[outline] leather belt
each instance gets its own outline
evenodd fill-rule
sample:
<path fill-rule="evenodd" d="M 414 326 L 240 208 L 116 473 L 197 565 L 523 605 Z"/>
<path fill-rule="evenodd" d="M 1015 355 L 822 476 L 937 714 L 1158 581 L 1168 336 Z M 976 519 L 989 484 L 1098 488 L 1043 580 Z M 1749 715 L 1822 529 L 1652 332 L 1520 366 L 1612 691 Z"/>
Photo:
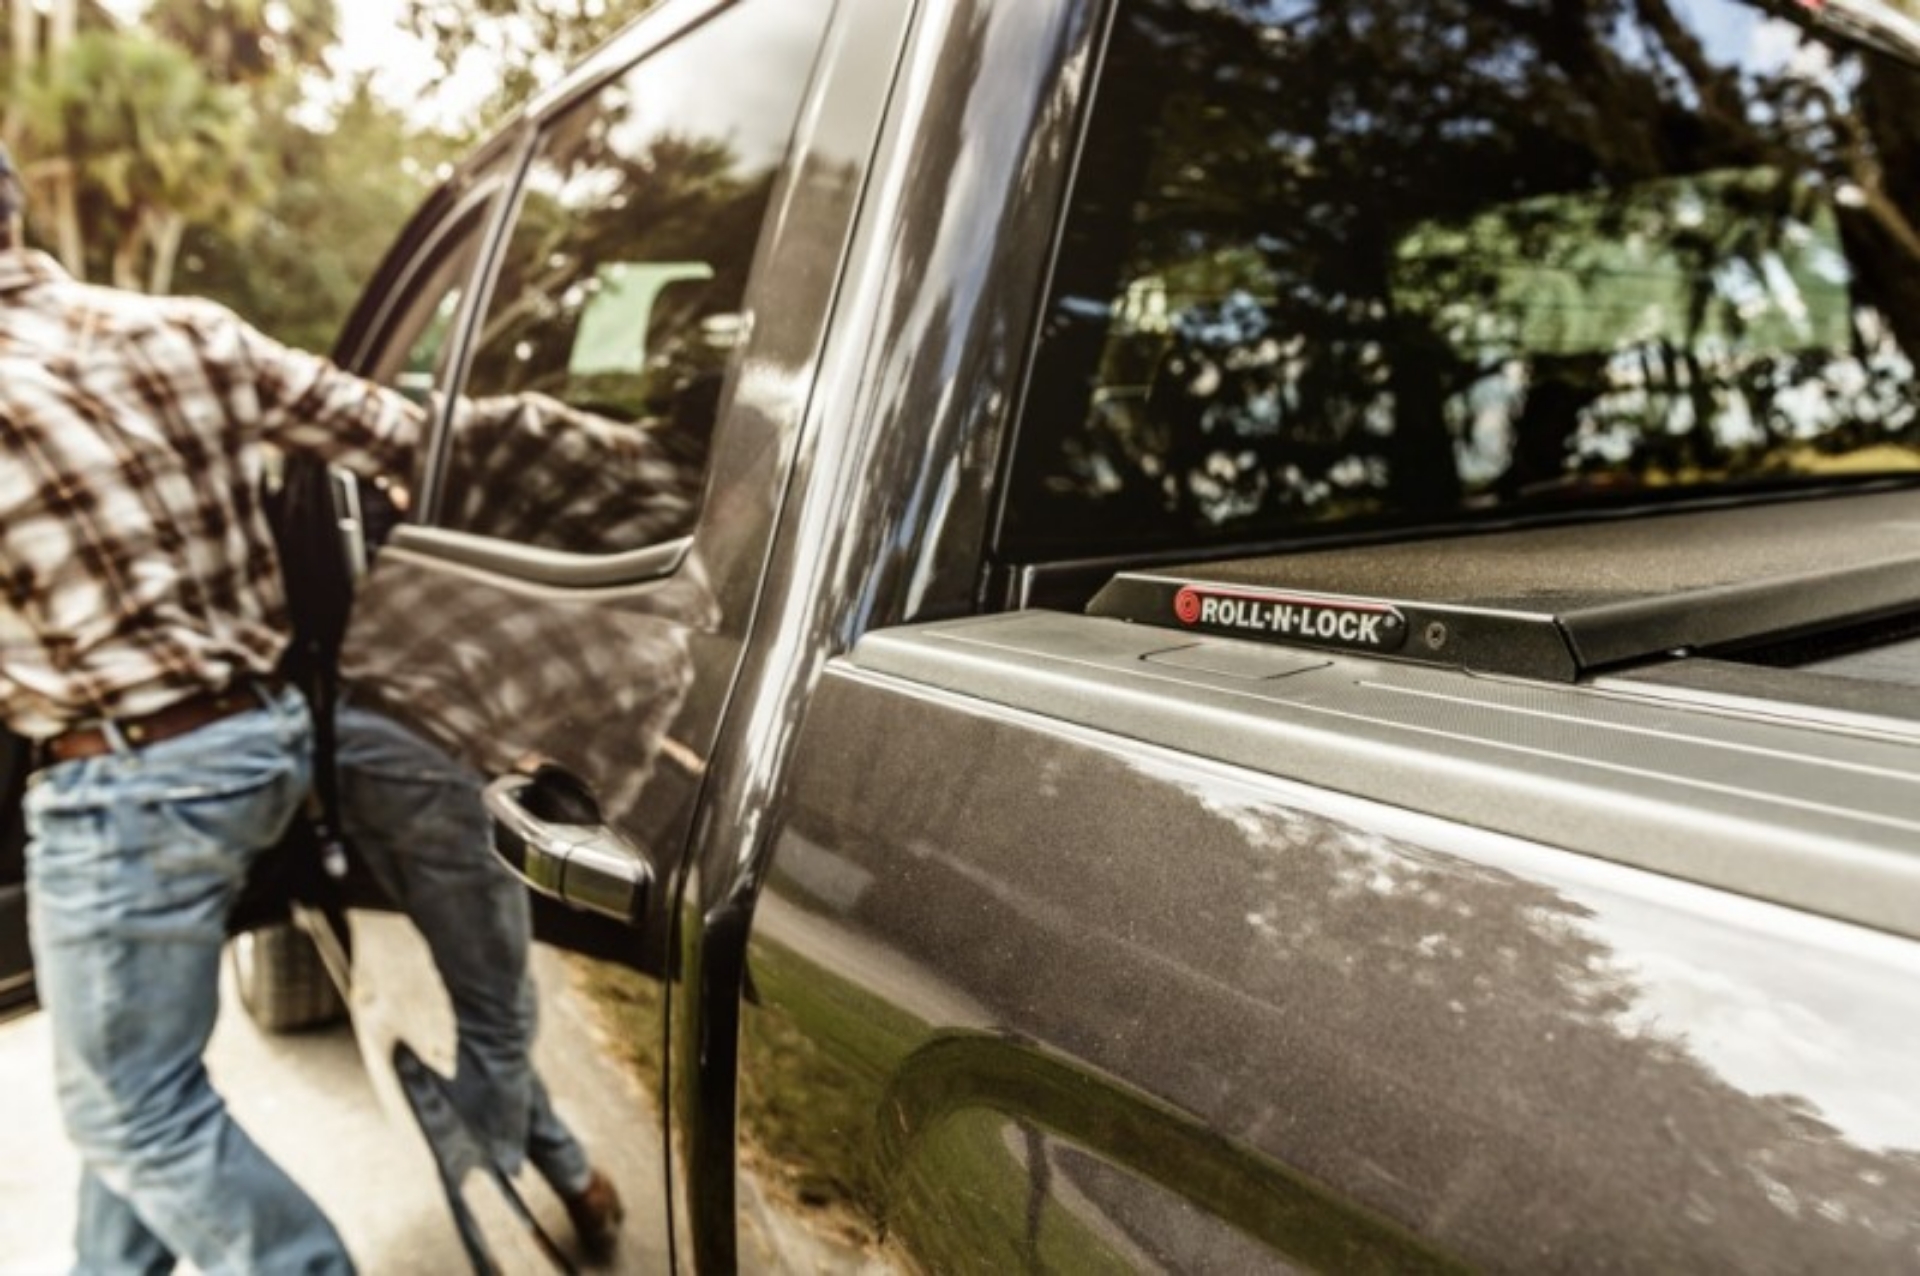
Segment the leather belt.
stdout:
<path fill-rule="evenodd" d="M 264 679 L 257 684 L 250 681 L 219 690 L 195 694 L 147 714 L 111 720 L 128 746 L 135 749 L 177 737 L 236 714 L 265 707 L 263 695 L 274 688 Z M 57 763 L 101 756 L 115 751 L 115 744 L 105 724 L 75 728 L 44 742 L 45 754 Z"/>

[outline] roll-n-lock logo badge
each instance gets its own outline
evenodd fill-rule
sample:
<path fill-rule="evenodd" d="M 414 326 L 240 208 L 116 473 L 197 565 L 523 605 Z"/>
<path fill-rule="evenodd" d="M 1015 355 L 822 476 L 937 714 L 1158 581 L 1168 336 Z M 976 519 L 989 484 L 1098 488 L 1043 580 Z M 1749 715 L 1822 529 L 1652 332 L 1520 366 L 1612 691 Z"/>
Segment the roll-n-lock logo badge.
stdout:
<path fill-rule="evenodd" d="M 1174 617 L 1183 625 L 1229 635 L 1298 641 L 1314 645 L 1380 652 L 1395 651 L 1405 643 L 1408 625 L 1398 611 L 1390 606 L 1260 591 L 1216 589 L 1185 585 L 1173 596 Z"/>

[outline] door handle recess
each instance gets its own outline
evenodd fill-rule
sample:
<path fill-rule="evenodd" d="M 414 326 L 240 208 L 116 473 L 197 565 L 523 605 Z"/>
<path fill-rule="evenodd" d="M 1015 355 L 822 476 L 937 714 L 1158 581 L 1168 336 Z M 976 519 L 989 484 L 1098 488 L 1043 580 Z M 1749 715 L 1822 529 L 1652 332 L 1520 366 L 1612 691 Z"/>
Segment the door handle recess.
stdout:
<path fill-rule="evenodd" d="M 605 825 L 548 821 L 528 807 L 541 781 L 532 775 L 510 774 L 495 779 L 483 790 L 483 801 L 492 819 L 494 853 L 530 888 L 576 907 L 631 923 L 643 914 L 653 875 L 645 860 L 631 845 Z"/>

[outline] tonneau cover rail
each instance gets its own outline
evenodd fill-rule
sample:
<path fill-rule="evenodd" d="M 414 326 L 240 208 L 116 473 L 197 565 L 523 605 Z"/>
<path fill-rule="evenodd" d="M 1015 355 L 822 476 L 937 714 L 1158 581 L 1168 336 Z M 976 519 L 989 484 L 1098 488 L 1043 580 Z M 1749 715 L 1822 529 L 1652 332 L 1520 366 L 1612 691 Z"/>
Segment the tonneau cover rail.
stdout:
<path fill-rule="evenodd" d="M 1180 630 L 1301 647 L 1350 651 L 1515 676 L 1570 682 L 1592 673 L 1676 652 L 1715 649 L 1843 627 L 1920 609 L 1920 490 L 1910 489 L 1722 508 L 1378 546 L 1295 553 L 1118 574 L 1091 600 L 1089 614 Z"/>

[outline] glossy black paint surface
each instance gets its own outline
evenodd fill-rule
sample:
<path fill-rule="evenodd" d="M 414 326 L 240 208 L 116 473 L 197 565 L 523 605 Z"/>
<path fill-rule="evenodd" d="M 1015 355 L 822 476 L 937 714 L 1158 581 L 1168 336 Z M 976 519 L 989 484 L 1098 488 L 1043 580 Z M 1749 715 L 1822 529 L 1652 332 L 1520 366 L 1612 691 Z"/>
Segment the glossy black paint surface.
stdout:
<path fill-rule="evenodd" d="M 1454 1264 L 1488 1270 L 1897 1270 L 1920 1246 L 1920 1099 L 1903 1080 L 1920 1054 L 1920 959 L 1906 941 L 1040 719 L 847 668 L 828 675 L 795 752 L 800 766 L 750 947 L 742 1111 L 773 1104 L 765 1122 L 743 1122 L 751 1159 L 782 1116 L 816 1134 L 792 1159 L 831 1186 L 813 1208 L 911 1265 L 983 1271 L 1071 1256 L 1098 1269 L 1242 1270 L 1252 1266 L 1409 1270 Z M 776 1110 L 802 1095 L 811 1112 Z"/>
<path fill-rule="evenodd" d="M 745 1257 L 736 1248 L 733 1059 L 742 954 L 754 891 L 769 852 L 766 814 L 787 785 L 793 742 L 824 660 L 874 625 L 973 607 L 999 433 L 1006 428 L 1033 304 L 1049 249 L 1048 227 L 1077 122 L 1074 108 L 1086 86 L 1095 12 L 1085 5 L 970 0 L 922 6 L 892 75 L 892 93 L 800 447 L 793 492 L 776 532 L 756 629 L 727 726 L 691 850 L 692 869 L 678 921 L 680 974 L 673 1016 L 677 1217 L 694 1265 L 723 1271 Z M 898 27 L 868 21 L 847 65 L 881 68 Z"/>

